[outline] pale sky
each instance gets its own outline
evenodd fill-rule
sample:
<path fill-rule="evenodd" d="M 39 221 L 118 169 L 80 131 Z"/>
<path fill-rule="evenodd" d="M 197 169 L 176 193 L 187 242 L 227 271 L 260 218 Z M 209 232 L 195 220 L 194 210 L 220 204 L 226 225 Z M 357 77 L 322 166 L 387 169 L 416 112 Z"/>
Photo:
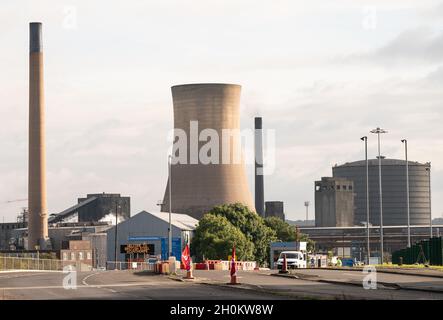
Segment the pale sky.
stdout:
<path fill-rule="evenodd" d="M 367 132 L 378 126 L 389 130 L 382 140 L 382 153 L 389 158 L 403 158 L 402 137 L 409 140 L 409 160 L 432 163 L 433 217 L 441 217 L 443 212 L 443 2 L 427 0 L 379 0 L 375 1 L 345 0 L 304 1 L 286 0 L 250 0 L 74 1 L 40 1 L 2 0 L 0 7 L 0 110 L 2 119 L 0 129 L 0 217 L 12 222 L 26 202 L 5 203 L 7 200 L 27 198 L 28 72 L 29 21 L 43 22 L 46 112 L 47 180 L 49 213 L 56 213 L 74 204 L 88 193 L 112 192 L 131 197 L 132 215 L 144 210 L 158 210 L 156 204 L 163 196 L 167 178 L 166 152 L 169 146 L 167 135 L 173 120 L 170 86 L 180 84 L 198 82 L 222 82 L 242 84 L 242 129 L 253 127 L 253 116 L 262 115 L 265 129 L 276 129 L 276 169 L 273 175 L 265 176 L 265 200 L 284 200 L 287 219 L 304 219 L 304 200 L 314 201 L 314 181 L 322 176 L 330 176 L 332 165 L 364 158 L 364 149 L 360 136 L 369 135 L 369 152 L 372 159 L 376 154 L 376 139 Z M 247 166 L 250 188 L 253 194 L 252 166 Z"/>

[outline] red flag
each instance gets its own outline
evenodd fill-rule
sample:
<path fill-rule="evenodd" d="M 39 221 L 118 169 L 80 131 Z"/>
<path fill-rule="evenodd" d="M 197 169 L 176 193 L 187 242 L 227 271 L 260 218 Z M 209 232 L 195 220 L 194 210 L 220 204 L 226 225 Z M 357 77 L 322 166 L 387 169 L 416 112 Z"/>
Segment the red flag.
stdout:
<path fill-rule="evenodd" d="M 235 260 L 235 244 L 234 244 L 232 252 L 231 263 L 231 268 L 230 275 L 233 276 L 237 276 L 237 272 Z"/>
<path fill-rule="evenodd" d="M 182 253 L 181 260 L 186 270 L 189 270 L 190 268 L 190 251 L 189 246 L 187 243 Z"/>

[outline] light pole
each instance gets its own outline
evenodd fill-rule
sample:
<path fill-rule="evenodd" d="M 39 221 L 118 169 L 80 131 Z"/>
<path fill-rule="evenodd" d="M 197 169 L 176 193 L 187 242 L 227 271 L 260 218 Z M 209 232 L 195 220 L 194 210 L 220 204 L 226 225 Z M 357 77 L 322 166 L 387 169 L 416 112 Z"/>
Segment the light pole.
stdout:
<path fill-rule="evenodd" d="M 304 204 L 306 208 L 306 223 L 308 220 L 308 210 L 310 203 L 309 201 L 305 201 Z"/>
<path fill-rule="evenodd" d="M 114 258 L 115 264 L 115 269 L 117 269 L 117 265 L 118 249 L 118 208 L 120 207 L 117 202 L 116 204 L 115 217 L 115 235 L 114 239 L 115 243 L 115 260 Z"/>
<path fill-rule="evenodd" d="M 171 171 L 172 155 L 168 155 L 168 167 L 169 179 L 168 183 L 169 187 L 169 217 L 168 236 L 168 253 L 170 258 L 172 255 L 172 223 L 171 219 L 172 213 L 171 208 L 172 204 L 171 195 L 172 194 L 171 189 L 172 180 Z"/>
<path fill-rule="evenodd" d="M 369 171 L 368 150 L 368 143 L 367 145 L 368 137 L 366 136 L 362 137 L 361 140 L 365 142 L 365 153 L 366 173 L 366 223 L 367 243 L 367 263 L 369 266 L 370 260 L 370 230 L 369 226 L 370 222 L 369 215 Z"/>
<path fill-rule="evenodd" d="M 429 188 L 429 211 L 430 219 L 429 217 L 430 225 L 430 237 L 431 239 L 433 235 L 432 228 L 432 219 L 431 198 L 431 164 L 432 163 L 428 162 L 428 166 L 426 169 L 427 172 L 428 170 Z"/>
<path fill-rule="evenodd" d="M 379 178 L 379 183 L 380 215 L 380 249 L 381 263 L 382 265 L 384 261 L 384 257 L 383 236 L 383 211 L 382 190 L 382 174 L 381 170 L 382 166 L 382 162 L 380 146 L 380 134 L 387 133 L 387 131 L 378 127 L 370 132 L 378 135 L 378 146 Z"/>
<path fill-rule="evenodd" d="M 409 249 L 411 246 L 411 241 L 410 220 L 410 201 L 409 180 L 409 174 L 408 153 L 408 140 L 404 139 L 400 141 L 405 144 L 405 150 L 406 170 L 406 182 L 407 202 L 407 228 L 408 240 L 407 245 Z"/>

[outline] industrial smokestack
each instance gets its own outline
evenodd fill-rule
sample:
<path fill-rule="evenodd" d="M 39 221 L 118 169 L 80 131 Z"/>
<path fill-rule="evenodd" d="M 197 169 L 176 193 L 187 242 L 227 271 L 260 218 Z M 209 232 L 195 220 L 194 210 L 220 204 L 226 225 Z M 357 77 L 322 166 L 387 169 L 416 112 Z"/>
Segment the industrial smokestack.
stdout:
<path fill-rule="evenodd" d="M 38 246 L 42 249 L 46 249 L 46 242 L 48 238 L 47 208 L 46 199 L 45 155 L 44 105 L 43 72 L 42 23 L 30 23 L 30 46 L 29 69 L 29 151 L 28 174 L 28 208 L 29 212 L 28 233 L 28 249 L 31 250 Z"/>
<path fill-rule="evenodd" d="M 190 84 L 171 87 L 172 92 L 174 113 L 174 129 L 183 131 L 189 139 L 186 145 L 189 152 L 185 156 L 187 163 L 176 163 L 171 166 L 171 202 L 172 212 L 185 213 L 199 219 L 215 206 L 224 204 L 241 203 L 248 206 L 251 210 L 255 210 L 245 171 L 244 160 L 233 161 L 234 155 L 240 148 L 240 119 L 239 114 L 241 86 L 233 84 Z M 200 135 L 205 133 L 208 129 L 212 129 L 214 134 L 222 139 L 224 130 L 228 130 L 233 134 L 230 139 L 229 146 L 225 146 L 221 141 L 216 150 L 203 153 L 214 156 L 216 151 L 218 163 L 202 163 L 201 159 L 193 159 L 193 155 L 207 143 L 199 139 Z M 161 210 L 165 212 L 169 211 L 169 181 L 165 193 Z M 225 163 L 222 158 L 224 154 L 228 154 L 230 159 Z M 198 128 L 192 127 L 198 125 Z"/>
<path fill-rule="evenodd" d="M 254 129 L 255 135 L 254 139 L 255 155 L 255 205 L 256 211 L 259 215 L 263 217 L 265 216 L 264 199 L 264 189 L 263 166 L 263 153 L 262 130 L 262 117 L 255 117 L 255 124 Z"/>

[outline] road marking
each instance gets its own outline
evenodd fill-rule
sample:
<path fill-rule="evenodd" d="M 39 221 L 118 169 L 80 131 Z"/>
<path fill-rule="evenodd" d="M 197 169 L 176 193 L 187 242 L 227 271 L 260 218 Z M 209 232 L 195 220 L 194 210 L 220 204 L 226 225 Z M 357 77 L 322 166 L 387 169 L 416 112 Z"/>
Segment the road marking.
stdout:
<path fill-rule="evenodd" d="M 83 278 L 82 283 L 84 286 L 88 286 L 89 284 L 86 283 L 86 281 L 88 278 L 98 274 L 100 273 L 98 272 L 96 273 L 95 273 L 88 275 L 87 276 Z"/>
<path fill-rule="evenodd" d="M 119 287 L 125 287 L 146 286 L 152 286 L 161 285 L 165 283 L 163 282 L 145 282 L 141 283 L 122 283 L 112 284 L 90 285 L 81 285 L 77 287 L 78 289 L 83 288 L 98 288 Z M 8 287 L 2 288 L 0 289 L 7 290 L 22 290 L 43 289 L 66 289 L 62 286 L 35 286 L 33 287 Z M 178 282 L 170 282 L 169 284 L 175 283 L 178 284 Z"/>

